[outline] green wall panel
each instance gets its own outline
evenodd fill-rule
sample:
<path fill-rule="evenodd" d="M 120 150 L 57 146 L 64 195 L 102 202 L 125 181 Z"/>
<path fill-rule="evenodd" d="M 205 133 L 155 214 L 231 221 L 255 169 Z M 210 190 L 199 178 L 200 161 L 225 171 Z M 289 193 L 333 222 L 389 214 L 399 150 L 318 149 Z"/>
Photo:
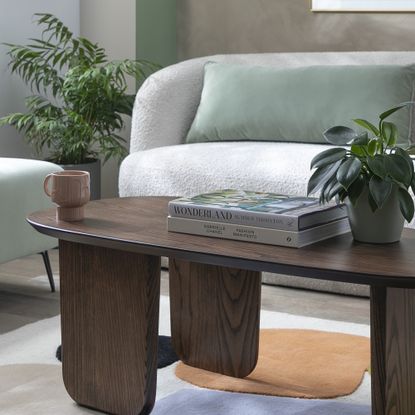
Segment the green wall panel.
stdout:
<path fill-rule="evenodd" d="M 176 0 L 136 0 L 136 53 L 137 59 L 146 59 L 165 66 L 172 64 L 177 62 L 176 27 Z"/>

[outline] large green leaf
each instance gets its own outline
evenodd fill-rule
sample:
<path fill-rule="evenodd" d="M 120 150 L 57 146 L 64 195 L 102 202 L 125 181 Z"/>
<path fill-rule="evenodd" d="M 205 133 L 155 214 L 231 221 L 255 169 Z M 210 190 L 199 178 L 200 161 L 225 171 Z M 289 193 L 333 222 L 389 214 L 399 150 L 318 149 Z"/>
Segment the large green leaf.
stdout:
<path fill-rule="evenodd" d="M 341 126 L 336 126 L 326 130 L 323 134 L 325 138 L 329 143 L 337 145 L 346 145 L 355 139 L 360 135 L 355 131 L 349 127 Z"/>
<path fill-rule="evenodd" d="M 322 188 L 320 194 L 320 203 L 322 203 L 329 202 L 339 191 L 343 189 L 343 188 L 337 180 L 336 176 L 334 173 L 332 176 L 326 183 Z"/>
<path fill-rule="evenodd" d="M 412 171 L 412 174 L 414 174 L 414 165 L 413 160 L 410 156 L 407 151 L 399 147 L 395 147 L 394 149 L 395 153 L 405 159 L 406 163 L 408 164 L 408 168 Z"/>
<path fill-rule="evenodd" d="M 396 125 L 390 122 L 388 122 L 384 121 L 381 125 L 382 125 L 381 129 L 381 133 L 383 138 L 384 143 L 389 147 L 391 147 L 395 145 L 398 137 L 398 133 Z"/>
<path fill-rule="evenodd" d="M 411 184 L 413 173 L 413 168 L 412 170 L 404 158 L 398 154 L 391 154 L 385 157 L 385 163 L 388 175 L 389 175 L 395 180 L 400 183 L 404 185 L 408 188 Z"/>
<path fill-rule="evenodd" d="M 332 164 L 316 169 L 309 180 L 307 188 L 307 195 L 314 193 L 320 189 L 325 185 L 327 181 L 331 179 L 343 161 L 340 160 Z"/>
<path fill-rule="evenodd" d="M 366 185 L 366 182 L 361 174 L 356 179 L 349 187 L 347 191 L 349 199 L 353 206 L 354 205 L 355 205 L 358 199 L 362 193 Z"/>
<path fill-rule="evenodd" d="M 364 147 L 359 145 L 352 145 L 350 150 L 351 152 L 352 153 L 357 156 L 362 157 L 366 156 L 367 153 L 365 153 Z"/>
<path fill-rule="evenodd" d="M 376 138 L 372 138 L 374 139 L 371 139 L 368 145 L 368 151 L 369 155 L 374 156 L 376 153 L 378 145 L 378 139 Z"/>
<path fill-rule="evenodd" d="M 378 208 L 381 208 L 390 195 L 392 190 L 393 186 L 392 182 L 390 181 L 383 180 L 376 176 L 372 176 L 369 182 L 369 189 L 370 193 Z"/>
<path fill-rule="evenodd" d="M 328 190 L 327 200 L 331 200 L 333 197 L 337 196 L 340 192 L 344 190 L 343 186 L 336 180 L 335 184 L 329 189 Z"/>
<path fill-rule="evenodd" d="M 318 154 L 312 159 L 310 169 L 322 167 L 335 162 L 345 157 L 347 153 L 346 149 L 342 148 L 333 148 L 326 150 Z"/>
<path fill-rule="evenodd" d="M 405 219 L 409 222 L 413 219 L 414 213 L 414 205 L 413 200 L 411 196 L 408 192 L 408 191 L 402 188 L 398 188 L 398 196 L 400 207 L 401 212 Z"/>
<path fill-rule="evenodd" d="M 379 116 L 380 120 L 384 120 L 385 119 L 397 111 L 409 105 L 411 105 L 414 103 L 412 102 L 404 102 L 399 105 L 384 112 Z"/>
<path fill-rule="evenodd" d="M 379 178 L 384 179 L 386 176 L 386 171 L 385 160 L 384 156 L 380 155 L 376 155 L 373 157 L 367 157 L 366 162 L 369 168 L 372 172 L 374 174 L 378 176 Z"/>
<path fill-rule="evenodd" d="M 321 204 L 329 201 L 329 199 L 328 197 L 330 189 L 337 183 L 338 183 L 335 175 L 333 175 L 323 186 L 321 189 L 319 201 L 320 203 Z"/>
<path fill-rule="evenodd" d="M 369 191 L 368 195 L 368 199 L 369 205 L 371 209 L 372 212 L 374 212 L 378 209 L 377 205 Z"/>
<path fill-rule="evenodd" d="M 376 136 L 378 136 L 380 132 L 379 131 L 373 124 L 366 120 L 362 119 L 354 119 L 353 121 L 360 126 L 370 131 Z"/>
<path fill-rule="evenodd" d="M 354 157 L 350 157 L 348 160 L 343 163 L 339 168 L 336 176 L 339 183 L 343 186 L 346 191 L 349 187 L 356 179 L 359 176 L 362 164 L 360 160 Z"/>
<path fill-rule="evenodd" d="M 352 147 L 354 145 L 364 146 L 368 144 L 369 140 L 368 133 L 366 132 L 364 132 L 360 134 L 351 142 Z"/>

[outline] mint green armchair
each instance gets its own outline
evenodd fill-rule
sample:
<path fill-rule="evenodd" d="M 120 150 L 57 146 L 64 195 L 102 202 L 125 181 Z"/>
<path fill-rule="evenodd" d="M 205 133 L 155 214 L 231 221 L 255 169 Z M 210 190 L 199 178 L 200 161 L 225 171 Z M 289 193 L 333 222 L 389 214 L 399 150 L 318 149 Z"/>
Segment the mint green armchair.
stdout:
<path fill-rule="evenodd" d="M 35 231 L 26 221 L 27 215 L 32 212 L 49 208 L 53 206 L 49 198 L 43 192 L 43 181 L 46 175 L 52 172 L 63 170 L 59 166 L 52 163 L 36 160 L 0 157 L 0 264 L 17 258 L 38 253 L 42 254 L 52 292 L 55 288 L 47 251 L 57 245 L 57 241 L 53 238 L 45 236 Z"/>

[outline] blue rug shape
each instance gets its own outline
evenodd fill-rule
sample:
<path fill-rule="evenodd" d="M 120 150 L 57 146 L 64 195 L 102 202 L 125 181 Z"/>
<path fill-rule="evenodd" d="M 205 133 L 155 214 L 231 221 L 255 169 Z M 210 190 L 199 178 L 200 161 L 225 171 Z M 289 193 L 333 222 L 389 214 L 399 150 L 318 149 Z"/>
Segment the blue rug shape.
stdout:
<path fill-rule="evenodd" d="M 235 393 L 216 391 L 184 389 L 156 402 L 152 415 L 371 415 L 371 407 L 367 405 L 361 405 L 338 402 L 330 400 L 314 400 L 291 398 L 273 397 L 261 395 Z"/>
<path fill-rule="evenodd" d="M 158 363 L 157 367 L 160 369 L 170 365 L 179 360 L 178 357 L 173 348 L 170 336 L 159 335 L 158 342 Z"/>

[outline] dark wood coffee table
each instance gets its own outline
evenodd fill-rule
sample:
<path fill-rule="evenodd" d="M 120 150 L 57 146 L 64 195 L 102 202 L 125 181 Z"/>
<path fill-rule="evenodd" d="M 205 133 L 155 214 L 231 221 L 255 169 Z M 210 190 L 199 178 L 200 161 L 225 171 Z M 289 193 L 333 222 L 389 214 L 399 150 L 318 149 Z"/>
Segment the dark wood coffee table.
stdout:
<path fill-rule="evenodd" d="M 372 415 L 414 415 L 415 409 L 415 231 L 406 229 L 400 243 L 381 246 L 354 243 L 350 235 L 344 235 L 300 249 L 295 249 L 166 232 L 167 198 L 146 197 L 103 200 L 87 204 L 85 221 L 77 223 L 56 222 L 54 209 L 29 215 L 29 221 L 39 232 L 59 238 L 61 291 L 63 378 L 69 394 L 79 404 L 118 415 L 149 414 L 155 402 L 157 366 L 157 342 L 160 274 L 160 256 L 170 257 L 170 290 L 172 337 L 174 346 L 181 359 L 188 364 L 233 376 L 244 377 L 257 365 L 260 303 L 260 272 L 265 271 L 315 278 L 371 285 Z"/>

